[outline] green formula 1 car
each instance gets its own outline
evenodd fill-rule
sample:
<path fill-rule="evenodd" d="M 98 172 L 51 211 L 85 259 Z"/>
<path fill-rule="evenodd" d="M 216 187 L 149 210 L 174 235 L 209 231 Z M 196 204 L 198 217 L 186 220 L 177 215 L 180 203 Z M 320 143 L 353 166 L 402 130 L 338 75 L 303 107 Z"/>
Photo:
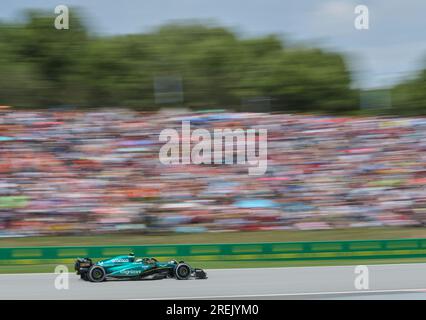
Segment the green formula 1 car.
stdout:
<path fill-rule="evenodd" d="M 205 271 L 201 269 L 193 268 L 183 261 L 177 262 L 175 259 L 168 262 L 160 262 L 153 258 L 135 259 L 133 252 L 128 255 L 118 256 L 109 259 L 103 260 L 93 263 L 90 258 L 78 258 L 75 263 L 75 272 L 84 280 L 94 282 L 102 282 L 109 278 L 124 279 L 155 279 L 174 278 L 180 280 L 186 280 L 191 278 L 200 279 L 207 279 L 207 275 Z"/>

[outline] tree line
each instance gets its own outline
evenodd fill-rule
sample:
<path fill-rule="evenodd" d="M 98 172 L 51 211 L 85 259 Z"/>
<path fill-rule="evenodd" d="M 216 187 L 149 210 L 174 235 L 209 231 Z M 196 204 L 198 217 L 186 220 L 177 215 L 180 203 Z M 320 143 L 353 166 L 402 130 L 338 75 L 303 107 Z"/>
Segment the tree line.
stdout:
<path fill-rule="evenodd" d="M 344 113 L 359 112 L 360 92 L 352 86 L 351 74 L 342 54 L 308 46 L 292 45 L 275 35 L 252 38 L 241 37 L 224 27 L 196 22 L 168 24 L 146 33 L 115 36 L 99 36 L 91 32 L 77 14 L 70 15 L 70 30 L 56 30 L 53 26 L 54 16 L 40 11 L 27 11 L 22 22 L 10 23 L 0 23 L 0 104 L 24 108 L 42 108 L 60 106 L 69 106 L 86 108 L 107 107 L 127 107 L 149 111 L 164 107 L 187 107 L 195 109 L 233 108 L 239 111 L 257 107 L 265 111 Z M 426 70 L 416 78 L 398 85 L 392 90 L 393 112 L 404 114 L 418 114 L 426 110 Z"/>

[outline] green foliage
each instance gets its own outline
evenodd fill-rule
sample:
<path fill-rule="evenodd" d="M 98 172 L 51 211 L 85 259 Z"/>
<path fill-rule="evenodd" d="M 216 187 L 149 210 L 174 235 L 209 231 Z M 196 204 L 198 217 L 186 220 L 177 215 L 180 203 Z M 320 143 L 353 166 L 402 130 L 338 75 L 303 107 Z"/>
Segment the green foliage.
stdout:
<path fill-rule="evenodd" d="M 424 69 L 413 79 L 409 80 L 398 85 L 393 89 L 392 99 L 393 111 L 401 114 L 410 116 L 413 115 L 426 115 L 426 69 Z"/>
<path fill-rule="evenodd" d="M 358 109 L 357 92 L 350 88 L 351 78 L 343 57 L 338 54 L 310 48 L 287 47 L 277 36 L 267 36 L 259 38 L 243 39 L 225 28 L 198 23 L 174 24 L 165 25 L 147 34 L 101 37 L 90 34 L 77 14 L 70 14 L 70 30 L 56 30 L 53 25 L 55 15 L 29 10 L 24 23 L 11 25 L 0 24 L 0 104 L 28 107 L 71 105 L 86 107 L 123 106 L 147 110 L 159 108 L 154 99 L 154 78 L 165 76 L 176 76 L 182 80 L 183 102 L 168 105 L 210 108 L 240 108 L 242 100 L 269 97 L 273 111 L 340 113 Z"/>

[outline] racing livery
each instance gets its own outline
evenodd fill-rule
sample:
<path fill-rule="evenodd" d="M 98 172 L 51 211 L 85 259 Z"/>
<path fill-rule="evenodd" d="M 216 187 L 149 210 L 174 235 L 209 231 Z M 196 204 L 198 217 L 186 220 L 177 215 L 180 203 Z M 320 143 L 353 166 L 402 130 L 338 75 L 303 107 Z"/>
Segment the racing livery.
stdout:
<path fill-rule="evenodd" d="M 200 279 L 206 279 L 207 275 L 204 270 L 192 267 L 183 261 L 177 262 L 175 259 L 168 262 L 160 262 L 154 258 L 135 259 L 134 254 L 131 253 L 128 255 L 117 256 L 109 259 L 99 261 L 95 263 L 89 258 L 78 258 L 75 263 L 75 272 L 84 280 L 94 282 L 100 282 L 104 281 L 108 278 L 125 279 L 155 279 L 174 278 L 180 280 L 186 280 L 191 278 Z"/>

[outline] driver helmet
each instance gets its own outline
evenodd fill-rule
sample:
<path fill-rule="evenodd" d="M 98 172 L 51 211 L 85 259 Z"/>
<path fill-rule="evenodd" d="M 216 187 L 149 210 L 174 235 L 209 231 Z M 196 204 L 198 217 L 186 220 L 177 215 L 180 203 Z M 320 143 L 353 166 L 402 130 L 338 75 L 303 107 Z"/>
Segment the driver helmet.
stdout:
<path fill-rule="evenodd" d="M 128 256 L 129 256 L 129 261 L 132 262 L 135 260 L 135 256 L 133 252 L 130 252 Z"/>

